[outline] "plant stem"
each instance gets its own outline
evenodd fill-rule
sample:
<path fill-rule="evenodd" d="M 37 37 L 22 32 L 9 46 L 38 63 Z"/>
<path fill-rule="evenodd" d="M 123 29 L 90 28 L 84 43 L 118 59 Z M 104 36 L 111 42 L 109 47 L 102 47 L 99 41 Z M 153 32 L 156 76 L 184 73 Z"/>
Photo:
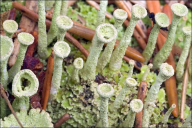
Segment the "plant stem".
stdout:
<path fill-rule="evenodd" d="M 68 10 L 68 0 L 62 0 L 61 13 L 59 14 L 63 15 L 66 15 Z"/>

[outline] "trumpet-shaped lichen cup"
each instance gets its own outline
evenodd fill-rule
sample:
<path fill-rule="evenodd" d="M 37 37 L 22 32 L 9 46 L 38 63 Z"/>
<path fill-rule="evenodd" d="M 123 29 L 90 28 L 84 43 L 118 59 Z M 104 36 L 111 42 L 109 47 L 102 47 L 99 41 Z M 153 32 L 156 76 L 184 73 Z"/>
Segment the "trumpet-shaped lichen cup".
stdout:
<path fill-rule="evenodd" d="M 17 31 L 18 27 L 18 25 L 16 21 L 12 20 L 7 20 L 3 22 L 3 28 L 5 32 L 5 35 L 9 37 L 10 38 L 12 38 L 13 34 Z"/>
<path fill-rule="evenodd" d="M 84 63 L 82 58 L 76 58 L 73 63 L 74 67 L 73 72 L 71 78 L 71 82 L 74 83 L 79 83 L 80 82 L 79 75 L 79 69 L 80 71 L 83 67 L 83 63 Z"/>

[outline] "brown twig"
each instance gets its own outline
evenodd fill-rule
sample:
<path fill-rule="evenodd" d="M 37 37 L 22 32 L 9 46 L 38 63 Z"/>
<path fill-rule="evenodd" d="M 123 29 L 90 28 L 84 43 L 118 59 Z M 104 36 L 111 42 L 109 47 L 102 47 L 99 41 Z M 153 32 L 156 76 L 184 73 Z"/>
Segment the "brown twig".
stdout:
<path fill-rule="evenodd" d="M 144 104 L 145 95 L 146 97 L 147 86 L 147 82 L 143 81 L 140 83 L 140 85 L 138 91 L 137 99 L 140 99 Z M 136 114 L 135 125 L 136 128 L 142 128 L 142 123 L 143 111 L 140 112 Z"/>
<path fill-rule="evenodd" d="M 37 47 L 38 41 L 38 32 L 34 31 L 33 30 L 32 34 L 34 38 L 34 43 L 29 46 L 28 47 L 26 54 L 26 56 L 31 56 L 32 58 L 34 51 L 35 53 L 35 48 Z"/>
<path fill-rule="evenodd" d="M 59 127 L 65 122 L 72 117 L 67 113 L 65 114 L 54 124 L 54 128 L 58 128 Z"/>
<path fill-rule="evenodd" d="M 11 104 L 7 96 L 3 87 L 1 83 L 0 82 L 1 95 L 5 100 L 8 105 L 9 108 L 17 121 L 21 128 L 24 128 L 17 116 L 14 110 L 13 109 Z"/>
<path fill-rule="evenodd" d="M 180 120 L 183 122 L 185 118 L 184 119 L 184 114 L 186 99 L 186 94 L 188 82 L 189 76 L 189 72 L 188 71 L 190 64 L 190 58 L 191 60 L 190 56 L 191 57 L 189 53 L 186 66 L 185 71 L 183 78 L 182 91 L 181 98 L 180 113 Z"/>
<path fill-rule="evenodd" d="M 42 109 L 46 110 L 46 107 L 48 102 L 50 91 L 52 78 L 54 63 L 54 54 L 53 50 L 50 56 L 49 56 L 47 64 L 47 68 L 45 76 L 45 78 L 43 86 L 42 97 L 41 99 Z"/>
<path fill-rule="evenodd" d="M 12 10 L 11 8 L 8 19 L 11 20 L 15 20 L 16 16 L 17 16 L 16 9 L 13 8 Z"/>

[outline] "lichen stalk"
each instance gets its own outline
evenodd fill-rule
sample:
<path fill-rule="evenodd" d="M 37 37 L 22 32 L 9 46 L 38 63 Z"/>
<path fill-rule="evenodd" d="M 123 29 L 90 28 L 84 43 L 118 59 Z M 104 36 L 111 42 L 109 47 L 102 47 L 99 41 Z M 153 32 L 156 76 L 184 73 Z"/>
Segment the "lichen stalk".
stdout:
<path fill-rule="evenodd" d="M 135 61 L 134 60 L 130 60 L 129 63 L 130 67 L 127 78 L 131 78 L 133 74 L 134 64 L 135 66 Z"/>
<path fill-rule="evenodd" d="M 68 44 L 66 42 L 62 41 L 57 41 L 59 42 L 55 42 L 57 43 L 55 44 L 53 49 L 55 54 L 54 59 L 54 64 L 53 75 L 51 85 L 51 87 L 49 101 L 51 101 L 55 99 L 59 88 L 60 88 L 60 85 L 62 73 L 63 68 L 62 70 L 63 59 L 68 56 L 70 52 L 70 48 Z"/>
<path fill-rule="evenodd" d="M 154 65 L 150 63 L 147 68 L 143 75 L 142 80 L 142 81 L 146 81 L 147 75 L 149 74 L 150 70 L 153 66 Z"/>
<path fill-rule="evenodd" d="M 121 68 L 122 62 L 123 57 L 128 46 L 131 41 L 131 38 L 133 34 L 133 32 L 138 20 L 144 18 L 147 14 L 147 12 L 145 8 L 137 4 L 133 6 L 131 10 L 131 15 L 132 13 L 131 21 L 130 19 L 129 25 L 126 30 L 125 33 L 120 42 L 114 51 L 113 51 L 109 66 L 110 69 L 114 71 L 118 71 Z"/>
<path fill-rule="evenodd" d="M 23 66 L 23 62 L 25 55 L 26 51 L 28 46 L 32 44 L 34 42 L 34 38 L 31 34 L 23 32 L 18 34 L 18 39 L 20 44 L 20 48 L 19 53 L 17 57 L 17 59 L 15 63 L 8 72 L 9 76 L 8 83 L 10 83 L 13 79 L 16 74 L 20 71 L 22 64 Z"/>
<path fill-rule="evenodd" d="M 155 43 L 156 45 L 157 38 L 159 31 L 159 30 L 161 27 L 165 28 L 163 27 L 168 27 L 169 23 L 169 19 L 167 15 L 163 13 L 158 13 L 155 15 L 155 19 L 156 23 L 150 33 L 146 48 L 144 50 L 142 54 L 145 59 L 145 62 L 143 63 L 147 64 L 153 53 L 155 48 Z"/>
<path fill-rule="evenodd" d="M 5 32 L 5 35 L 9 37 L 10 38 L 12 38 L 13 34 L 17 31 L 18 27 L 18 25 L 16 21 L 12 20 L 5 20 L 3 23 L 3 28 Z"/>
<path fill-rule="evenodd" d="M 68 7 L 68 0 L 62 0 L 61 13 L 59 14 L 64 15 L 68 14 L 67 13 Z"/>
<path fill-rule="evenodd" d="M 183 32 L 185 36 L 184 47 L 181 54 L 178 62 L 176 68 L 176 77 L 178 81 L 181 81 L 184 73 L 184 67 L 187 57 L 189 53 L 189 51 L 191 44 L 191 27 L 184 27 L 183 30 Z"/>
<path fill-rule="evenodd" d="M 152 113 L 154 109 L 152 106 L 151 109 L 149 103 L 155 103 L 157 97 L 158 91 L 159 93 L 160 86 L 164 81 L 168 79 L 172 76 L 174 75 L 174 70 L 172 66 L 166 63 L 163 63 L 160 67 L 160 71 L 158 75 L 154 84 L 153 84 L 148 92 L 144 107 L 143 118 L 146 121 L 143 121 L 142 126 L 144 127 L 148 127 L 149 123 L 149 120 Z M 147 121 L 148 123 L 146 123 Z"/>
<path fill-rule="evenodd" d="M 63 1 L 59 0 L 57 0 L 55 1 L 54 12 L 53 13 L 51 25 L 49 30 L 48 33 L 47 38 L 48 36 L 47 40 L 48 42 L 48 46 L 50 44 L 57 35 L 58 34 L 57 31 L 58 33 L 58 28 L 56 24 L 56 18 L 60 15 L 61 7 L 61 2 Z"/>
<path fill-rule="evenodd" d="M 131 109 L 128 114 L 125 120 L 122 124 L 122 127 L 129 127 L 129 128 L 133 127 L 135 119 L 136 113 L 141 112 L 143 108 L 143 102 L 139 99 L 135 99 L 131 101 L 130 104 L 130 109 Z"/>
<path fill-rule="evenodd" d="M 109 98 L 113 95 L 114 91 L 113 87 L 109 84 L 103 83 L 104 84 L 100 84 L 97 88 L 97 91 L 100 97 L 100 102 L 101 100 L 100 105 L 100 115 L 99 113 L 100 121 L 102 126 L 100 127 L 108 127 L 109 123 L 108 125 L 108 104 Z"/>
<path fill-rule="evenodd" d="M 96 26 L 97 28 L 100 24 L 105 23 L 105 15 L 107 7 L 108 1 L 108 0 L 104 1 L 100 1 L 100 8 L 97 14 L 97 22 Z"/>
<path fill-rule="evenodd" d="M 113 25 L 105 23 L 100 25 L 99 25 L 96 30 L 96 36 L 95 34 L 96 40 L 96 41 L 93 45 L 90 52 L 84 67 L 81 73 L 81 77 L 85 80 L 94 80 L 96 75 L 95 75 L 97 63 L 98 62 L 98 58 L 102 49 L 102 48 L 104 44 L 104 43 L 108 43 L 112 41 L 116 38 L 117 34 L 117 33 Z"/>
<path fill-rule="evenodd" d="M 123 88 L 120 92 L 118 96 L 116 98 L 114 102 L 111 106 L 110 110 L 113 111 L 117 111 L 117 109 L 119 109 L 121 105 L 122 104 L 126 94 L 127 94 L 127 91 L 131 88 L 136 86 L 137 85 L 137 81 L 135 79 L 131 78 L 127 78 L 126 81 L 126 83 Z"/>
<path fill-rule="evenodd" d="M 39 57 L 42 59 L 46 59 L 48 57 L 47 44 L 47 37 L 46 28 L 45 19 L 46 21 L 45 16 L 45 1 L 43 0 L 38 0 L 38 13 L 39 17 L 38 24 L 38 49 L 37 47 Z"/>
<path fill-rule="evenodd" d="M 64 41 L 65 34 L 68 29 L 72 28 L 73 24 L 73 22 L 69 17 L 65 16 L 58 16 L 56 20 L 56 23 L 58 28 L 57 41 Z"/>
<path fill-rule="evenodd" d="M 7 64 L 9 58 L 14 48 L 13 42 L 9 37 L 5 36 L 2 36 L 1 34 L 0 38 L 1 42 L 0 44 L 1 52 L 1 56 L 0 60 L 1 66 L 0 64 L 1 70 L 0 68 L 1 79 L 0 84 L 1 82 L 5 90 L 7 89 L 8 79 Z"/>
<path fill-rule="evenodd" d="M 83 68 L 83 59 L 81 58 L 76 58 L 74 61 L 73 66 L 74 64 L 73 74 L 72 72 L 71 81 L 74 83 L 79 83 L 80 82 L 79 75 L 79 70 Z"/>
<path fill-rule="evenodd" d="M 185 16 L 188 12 L 188 10 L 186 6 L 182 4 L 178 3 L 171 5 L 171 9 L 173 13 L 173 17 L 170 27 L 168 34 L 167 39 L 165 43 L 161 49 L 156 55 L 154 58 L 153 63 L 153 69 L 155 69 L 159 68 L 162 63 L 165 62 L 165 61 L 168 57 L 172 49 L 172 47 L 174 43 L 175 38 L 175 34 L 177 27 L 178 24 L 181 18 L 181 17 Z"/>
<path fill-rule="evenodd" d="M 14 95 L 16 98 L 14 100 L 12 105 L 15 111 L 26 110 L 26 112 L 29 108 L 29 97 L 33 95 L 37 92 L 39 86 L 39 82 L 36 76 L 31 70 L 27 69 L 23 70 L 22 70 L 17 73 L 13 80 L 12 89 L 12 91 Z"/>
<path fill-rule="evenodd" d="M 104 51 L 98 61 L 97 67 L 98 71 L 102 72 L 102 71 L 110 60 L 114 47 L 116 41 L 116 37 L 113 41 L 108 44 L 107 45 L 104 50 Z M 127 13 L 123 10 L 122 9 L 118 9 L 116 10 L 115 10 L 113 15 L 114 15 L 115 20 L 115 24 L 114 26 L 117 30 L 117 35 L 123 23 L 127 17 Z"/>
<path fill-rule="evenodd" d="M 165 124 L 167 123 L 169 118 L 171 114 L 174 109 L 175 107 L 176 109 L 176 105 L 174 104 L 172 104 L 172 105 L 165 114 L 162 120 L 162 123 Z"/>

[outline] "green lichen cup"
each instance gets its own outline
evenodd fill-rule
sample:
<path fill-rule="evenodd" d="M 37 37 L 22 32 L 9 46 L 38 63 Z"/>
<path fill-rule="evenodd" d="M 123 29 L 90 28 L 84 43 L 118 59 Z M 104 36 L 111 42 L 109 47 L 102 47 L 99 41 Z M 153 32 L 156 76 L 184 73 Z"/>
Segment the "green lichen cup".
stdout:
<path fill-rule="evenodd" d="M 60 41 L 56 42 L 56 44 L 54 46 L 53 50 L 56 56 L 62 58 L 62 59 L 68 56 L 71 50 L 69 46 L 66 42 L 62 41 Z"/>
<path fill-rule="evenodd" d="M 142 6 L 138 4 L 134 4 L 136 5 L 132 6 L 131 13 L 133 18 L 137 19 L 141 19 L 147 16 L 147 12 L 145 8 Z"/>
<path fill-rule="evenodd" d="M 3 28 L 5 32 L 5 35 L 9 37 L 10 38 L 12 38 L 13 34 L 17 31 L 18 27 L 17 21 L 16 23 L 14 20 L 7 20 L 3 22 Z"/>
<path fill-rule="evenodd" d="M 27 46 L 31 45 L 34 41 L 34 38 L 31 34 L 24 32 L 18 34 L 18 39 L 20 43 Z"/>

